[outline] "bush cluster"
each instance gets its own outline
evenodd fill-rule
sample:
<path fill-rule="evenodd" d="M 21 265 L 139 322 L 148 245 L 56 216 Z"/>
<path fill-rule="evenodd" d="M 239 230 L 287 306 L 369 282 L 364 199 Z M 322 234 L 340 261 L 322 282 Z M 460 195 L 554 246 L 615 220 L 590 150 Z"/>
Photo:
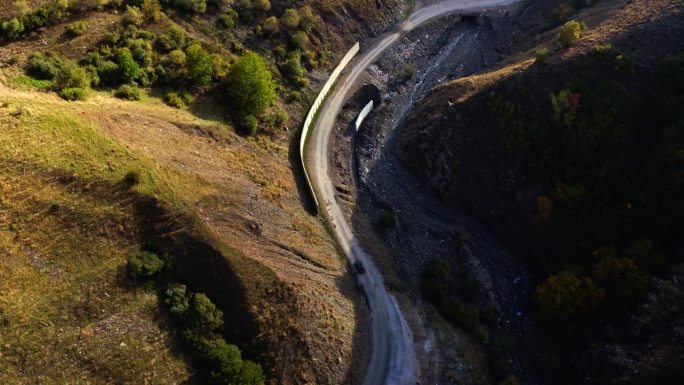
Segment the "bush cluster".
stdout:
<path fill-rule="evenodd" d="M 78 21 L 80 22 L 75 22 L 70 24 L 66 26 L 66 31 L 69 35 L 74 37 L 83 35 L 88 29 L 88 23 L 84 21 Z"/>
<path fill-rule="evenodd" d="M 32 32 L 40 28 L 59 22 L 67 16 L 67 3 L 63 1 L 55 1 L 43 5 L 18 17 L 3 21 L 0 25 L 0 30 L 4 39 L 15 39 L 25 33 Z"/>
<path fill-rule="evenodd" d="M 186 92 L 181 93 L 173 92 L 168 92 L 164 97 L 164 102 L 168 105 L 172 107 L 182 109 L 188 107 L 192 103 L 193 99 L 192 95 Z"/>
<path fill-rule="evenodd" d="M 183 341 L 190 349 L 193 359 L 208 371 L 207 379 L 210 384 L 215 385 L 241 384 L 258 385 L 264 384 L 264 376 L 261 366 L 253 362 L 242 359 L 241 353 L 238 347 L 227 343 L 221 334 L 223 327 L 223 313 L 204 293 L 192 293 L 183 285 L 170 282 L 170 274 L 162 274 L 173 269 L 170 259 L 165 260 L 151 252 L 145 251 L 137 255 L 130 257 L 128 261 L 128 272 L 136 280 L 148 286 L 155 286 L 159 288 L 158 293 L 160 301 L 168 310 L 170 314 L 180 328 Z"/>
<path fill-rule="evenodd" d="M 79 100 L 84 100 L 87 95 L 87 90 L 91 84 L 91 79 L 88 73 L 76 63 L 72 61 L 63 59 L 49 53 L 34 52 L 29 57 L 26 70 L 29 75 L 37 79 L 53 81 L 53 89 L 63 98 L 70 101 Z"/>
<path fill-rule="evenodd" d="M 118 98 L 130 100 L 134 100 L 136 101 L 142 99 L 142 94 L 141 90 L 137 87 L 126 84 L 121 86 L 120 86 L 114 94 Z"/>

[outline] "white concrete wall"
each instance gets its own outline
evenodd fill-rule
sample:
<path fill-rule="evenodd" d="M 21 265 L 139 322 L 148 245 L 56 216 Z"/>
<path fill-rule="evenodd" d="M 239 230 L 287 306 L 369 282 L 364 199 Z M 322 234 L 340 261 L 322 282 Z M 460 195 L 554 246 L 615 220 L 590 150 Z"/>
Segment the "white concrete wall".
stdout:
<path fill-rule="evenodd" d="M 357 42 L 347 53 L 331 74 L 313 104 L 305 120 L 300 141 L 300 156 L 307 183 L 314 199 L 317 210 L 320 207 L 314 191 L 312 183 L 306 167 L 305 156 L 305 146 L 307 138 L 317 112 L 342 72 L 360 50 L 360 44 Z"/>
<path fill-rule="evenodd" d="M 355 123 L 356 132 L 358 132 L 363 122 L 373 109 L 374 107 L 374 103 L 372 99 L 363 109 L 357 119 Z"/>

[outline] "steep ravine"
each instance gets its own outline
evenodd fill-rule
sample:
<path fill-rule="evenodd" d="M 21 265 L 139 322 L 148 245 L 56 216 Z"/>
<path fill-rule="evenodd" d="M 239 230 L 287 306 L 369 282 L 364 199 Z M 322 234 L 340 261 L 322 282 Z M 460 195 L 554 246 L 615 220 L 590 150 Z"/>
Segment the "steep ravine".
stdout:
<path fill-rule="evenodd" d="M 364 223 L 376 223 L 388 212 L 393 212 L 394 222 L 383 233 L 399 277 L 422 321 L 415 325 L 422 370 L 427 381 L 457 380 L 463 383 L 491 383 L 485 358 L 479 345 L 461 332 L 445 339 L 442 324 L 434 319 L 433 311 L 425 307 L 420 291 L 422 278 L 426 265 L 437 257 L 447 259 L 460 268 L 459 275 L 475 277 L 482 287 L 479 304 L 497 307 L 500 315 L 497 330 L 492 330 L 494 340 L 505 335 L 512 337 L 516 347 L 511 357 L 516 375 L 525 383 L 536 383 L 533 367 L 536 360 L 530 313 L 530 294 L 533 287 L 525 267 L 505 250 L 476 222 L 463 213 L 447 208 L 405 170 L 394 153 L 396 135 L 415 102 L 427 94 L 431 88 L 443 81 L 469 75 L 482 70 L 501 60 L 501 53 L 508 50 L 519 27 L 511 14 L 503 12 L 485 17 L 461 19 L 455 16 L 436 21 L 406 36 L 369 69 L 367 81 L 377 86 L 382 94 L 382 104 L 371 115 L 358 134 L 353 136 L 353 123 L 363 102 L 361 93 L 347 105 L 336 128 L 336 136 L 333 145 L 334 163 L 338 171 L 339 200 L 346 202 L 358 232 L 364 232 Z M 404 65 L 409 63 L 416 66 L 416 76 L 406 82 L 400 78 Z M 353 163 L 347 161 L 350 149 L 354 149 Z M 354 186 L 355 198 L 350 195 L 350 186 Z"/>

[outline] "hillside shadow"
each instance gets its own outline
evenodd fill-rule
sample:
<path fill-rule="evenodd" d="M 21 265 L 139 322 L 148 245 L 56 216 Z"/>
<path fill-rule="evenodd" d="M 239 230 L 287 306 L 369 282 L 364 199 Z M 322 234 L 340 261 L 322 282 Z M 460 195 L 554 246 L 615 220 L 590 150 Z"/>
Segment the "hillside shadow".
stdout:
<path fill-rule="evenodd" d="M 222 251 L 211 244 L 198 228 L 193 219 L 185 214 L 170 210 L 156 198 L 131 190 L 131 181 L 126 179 L 116 183 L 94 178 L 83 178 L 65 170 L 57 169 L 46 169 L 39 165 L 10 161 L 19 168 L 35 170 L 40 175 L 44 175 L 73 193 L 90 197 L 100 201 L 131 208 L 133 214 L 135 239 L 143 250 L 149 250 L 162 255 L 174 255 L 173 280 L 187 286 L 192 292 L 203 292 L 223 311 L 225 328 L 224 334 L 228 342 L 239 346 L 247 358 L 253 359 L 261 357 L 264 347 L 255 344 L 258 332 L 258 327 L 246 295 L 247 290 L 231 263 Z M 139 286 L 132 283 L 123 266 L 117 273 L 117 281 L 121 287 L 131 291 L 139 290 Z M 177 358 L 187 361 L 187 354 L 179 341 L 174 339 L 167 341 L 170 349 Z M 161 329 L 173 331 L 173 322 L 165 316 L 156 316 Z M 198 383 L 196 374 L 187 383 Z M 60 206 L 55 205 L 49 210 L 64 210 Z"/>

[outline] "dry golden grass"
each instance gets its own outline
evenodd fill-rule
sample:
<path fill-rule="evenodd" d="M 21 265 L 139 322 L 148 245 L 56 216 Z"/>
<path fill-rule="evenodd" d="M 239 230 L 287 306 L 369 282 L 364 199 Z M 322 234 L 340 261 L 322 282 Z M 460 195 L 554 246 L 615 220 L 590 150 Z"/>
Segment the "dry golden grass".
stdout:
<path fill-rule="evenodd" d="M 0 298 L 0 382 L 4 384 L 92 384 L 117 382 L 123 384 L 164 384 L 181 383 L 190 376 L 186 363 L 171 347 L 176 344 L 155 318 L 156 298 L 154 294 L 126 288 L 123 270 L 127 256 L 138 251 L 133 208 L 114 199 L 116 190 L 99 187 L 77 186 L 61 173 L 53 173 L 37 165 L 4 158 L 0 162 Z M 7 128 L 4 124 L 0 136 L 6 137 Z"/>

